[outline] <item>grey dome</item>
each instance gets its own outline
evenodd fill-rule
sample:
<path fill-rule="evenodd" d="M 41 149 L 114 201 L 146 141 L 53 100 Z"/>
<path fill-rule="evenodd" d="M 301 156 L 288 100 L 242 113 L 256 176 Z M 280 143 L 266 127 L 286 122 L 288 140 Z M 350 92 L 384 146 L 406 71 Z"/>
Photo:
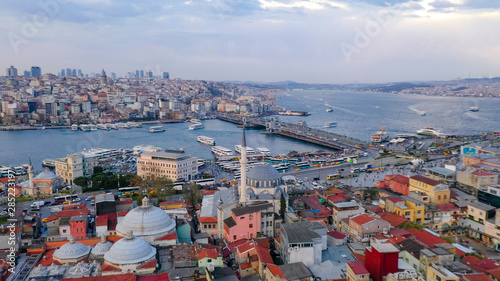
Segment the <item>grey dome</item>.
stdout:
<path fill-rule="evenodd" d="M 54 257 L 62 260 L 69 259 L 78 259 L 83 257 L 89 254 L 91 247 L 79 242 L 75 242 L 73 237 L 71 235 L 70 240 L 70 241 L 59 248 L 59 249 L 55 250 L 53 255 Z"/>
<path fill-rule="evenodd" d="M 117 226 L 116 229 L 120 234 L 125 234 L 132 230 L 135 236 L 144 236 L 161 234 L 171 232 L 175 227 L 175 223 L 165 211 L 155 206 L 149 205 L 149 199 L 145 196 L 142 206 L 137 207 L 130 211 Z"/>
<path fill-rule="evenodd" d="M 116 264 L 122 265 L 127 264 L 137 264 L 148 260 L 156 256 L 156 249 L 147 243 L 144 239 L 137 237 L 132 236 L 131 231 L 127 236 L 114 243 L 110 250 L 104 254 L 104 260 L 111 263 Z"/>
<path fill-rule="evenodd" d="M 251 186 L 257 188 L 272 188 L 281 185 L 282 180 L 280 174 L 275 168 L 268 164 L 259 164 L 250 169 L 247 173 L 247 186 Z"/>
<path fill-rule="evenodd" d="M 96 256 L 100 256 L 104 255 L 107 251 L 109 251 L 113 244 L 114 243 L 105 240 L 105 238 L 103 238 L 101 242 L 97 243 L 93 248 L 91 252 L 91 254 L 92 254 Z"/>
<path fill-rule="evenodd" d="M 55 173 L 48 170 L 46 170 L 42 172 L 35 177 L 33 178 L 36 179 L 52 179 L 58 176 Z"/>

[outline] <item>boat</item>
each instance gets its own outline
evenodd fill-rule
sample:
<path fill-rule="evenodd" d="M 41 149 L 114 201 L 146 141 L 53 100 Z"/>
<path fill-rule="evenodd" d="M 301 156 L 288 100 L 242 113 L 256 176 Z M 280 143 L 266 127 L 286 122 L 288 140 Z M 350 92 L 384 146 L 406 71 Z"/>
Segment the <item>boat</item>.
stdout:
<path fill-rule="evenodd" d="M 422 116 L 426 116 L 426 112 L 425 111 L 421 111 L 420 114 Z"/>
<path fill-rule="evenodd" d="M 337 122 L 333 121 L 334 122 L 329 122 L 325 123 L 324 127 L 328 128 L 335 127 L 337 126 Z"/>
<path fill-rule="evenodd" d="M 198 136 L 197 139 L 197 141 L 203 144 L 210 145 L 215 145 L 215 140 L 213 138 L 205 136 Z"/>
<path fill-rule="evenodd" d="M 164 132 L 165 130 L 166 129 L 162 126 L 153 126 L 149 128 L 149 132 L 153 133 L 160 132 Z"/>
<path fill-rule="evenodd" d="M 256 148 L 256 149 L 259 154 L 262 154 L 266 156 L 270 156 L 271 154 L 269 149 L 267 148 L 261 147 L 260 147 Z"/>
<path fill-rule="evenodd" d="M 479 111 L 479 107 L 475 106 L 472 107 L 471 106 L 469 110 L 473 112 L 475 112 Z"/>
<path fill-rule="evenodd" d="M 371 141 L 375 143 L 378 143 L 386 141 L 389 137 L 389 135 L 387 131 L 384 131 L 383 127 L 381 127 L 381 130 L 371 136 Z"/>
<path fill-rule="evenodd" d="M 376 109 L 380 109 L 380 105 L 379 107 L 377 104 Z"/>
<path fill-rule="evenodd" d="M 77 124 L 73 124 L 71 127 L 72 132 L 73 131 L 77 131 L 78 129 L 78 125 Z"/>
<path fill-rule="evenodd" d="M 333 112 L 333 108 L 331 107 L 330 107 L 326 109 L 326 112 Z"/>
<path fill-rule="evenodd" d="M 82 124 L 78 127 L 83 131 L 89 131 L 91 130 L 89 125 L 85 124 Z"/>
<path fill-rule="evenodd" d="M 192 118 L 191 120 L 190 118 L 190 122 L 194 124 L 199 123 L 201 123 L 201 120 L 199 119 Z"/>
<path fill-rule="evenodd" d="M 109 128 L 104 124 L 98 124 L 96 125 L 97 129 L 104 130 L 110 130 L 110 128 Z"/>
<path fill-rule="evenodd" d="M 90 124 L 88 125 L 90 129 L 90 131 L 97 131 L 97 126 L 94 124 Z"/>
<path fill-rule="evenodd" d="M 310 115 L 309 113 L 305 111 L 301 111 L 283 110 L 278 112 L 279 115 L 288 116 L 306 116 Z"/>
<path fill-rule="evenodd" d="M 118 126 L 118 128 L 124 129 L 128 129 L 130 128 L 128 124 L 126 123 L 118 123 L 114 125 Z"/>
<path fill-rule="evenodd" d="M 133 122 L 127 122 L 127 125 L 131 128 L 138 128 L 142 127 L 142 124 L 141 123 Z"/>
<path fill-rule="evenodd" d="M 112 124 L 109 123 L 105 125 L 110 129 L 113 129 L 118 130 L 119 128 L 116 124 Z"/>
<path fill-rule="evenodd" d="M 200 129 L 204 128 L 204 124 L 202 123 L 194 123 L 189 126 L 189 130 L 193 130 Z"/>
<path fill-rule="evenodd" d="M 421 135 L 432 136 L 440 136 L 441 134 L 440 132 L 436 130 L 432 127 L 426 127 L 428 128 L 421 129 L 417 131 L 417 134 Z"/>
<path fill-rule="evenodd" d="M 47 168 L 49 168 L 54 169 L 55 167 L 55 160 L 51 159 L 44 159 L 42 162 L 42 167 Z"/>
<path fill-rule="evenodd" d="M 229 149 L 221 146 L 215 146 L 211 148 L 212 153 L 213 153 L 218 156 L 224 156 L 233 155 L 232 150 Z"/>
<path fill-rule="evenodd" d="M 251 154 L 256 152 L 255 151 L 253 148 L 247 146 L 246 149 L 247 153 Z M 239 153 L 241 153 L 241 149 L 242 149 L 241 145 L 235 145 L 235 151 Z"/>

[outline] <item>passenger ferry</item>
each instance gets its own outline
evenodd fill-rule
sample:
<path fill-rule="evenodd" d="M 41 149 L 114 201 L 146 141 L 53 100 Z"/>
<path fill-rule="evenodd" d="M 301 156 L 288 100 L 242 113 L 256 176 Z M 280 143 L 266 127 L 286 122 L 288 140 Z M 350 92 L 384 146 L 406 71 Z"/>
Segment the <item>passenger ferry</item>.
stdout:
<path fill-rule="evenodd" d="M 55 167 L 55 160 L 51 159 L 44 159 L 42 162 L 42 167 L 43 167 L 54 169 Z"/>
<path fill-rule="evenodd" d="M 97 131 L 97 126 L 94 124 L 89 124 L 90 131 Z"/>
<path fill-rule="evenodd" d="M 126 124 L 131 128 L 138 128 L 142 127 L 142 124 L 141 123 L 133 122 L 127 122 Z"/>
<path fill-rule="evenodd" d="M 324 127 L 328 128 L 335 127 L 337 126 L 337 122 L 333 121 L 334 122 L 329 122 L 325 123 Z"/>
<path fill-rule="evenodd" d="M 71 127 L 72 131 L 77 131 L 78 129 L 78 125 L 77 124 L 73 124 Z"/>
<path fill-rule="evenodd" d="M 149 128 L 149 132 L 153 133 L 160 132 L 164 132 L 165 130 L 166 129 L 162 126 L 153 126 Z"/>
<path fill-rule="evenodd" d="M 199 119 L 192 118 L 191 120 L 190 118 L 190 122 L 194 124 L 199 123 L 201 123 L 201 120 Z"/>
<path fill-rule="evenodd" d="M 82 124 L 79 126 L 82 131 L 89 131 L 91 130 L 89 126 L 90 125 Z"/>
<path fill-rule="evenodd" d="M 256 151 L 252 148 L 247 146 L 246 148 L 246 152 L 250 154 L 256 153 L 254 152 Z M 241 153 L 241 149 L 242 149 L 241 145 L 235 145 L 235 151 L 239 153 Z"/>
<path fill-rule="evenodd" d="M 426 127 L 428 128 L 418 130 L 417 133 L 417 134 L 429 136 L 439 136 L 442 134 L 437 130 L 436 130 L 432 127 Z"/>
<path fill-rule="evenodd" d="M 118 128 L 124 129 L 128 129 L 130 128 L 128 124 L 126 123 L 119 123 L 117 124 Z"/>
<path fill-rule="evenodd" d="M 138 145 L 133 147 L 133 153 L 134 155 L 138 155 L 145 151 L 145 150 L 149 148 L 153 148 L 153 146 L 151 145 Z"/>
<path fill-rule="evenodd" d="M 479 111 L 479 107 L 475 106 L 472 107 L 471 106 L 469 110 L 473 112 L 475 112 Z"/>
<path fill-rule="evenodd" d="M 215 140 L 213 138 L 205 136 L 198 136 L 197 139 L 198 142 L 208 145 L 213 145 L 211 146 L 215 145 Z"/>
<path fill-rule="evenodd" d="M 106 130 L 110 130 L 110 128 L 109 128 L 104 124 L 97 124 L 97 129 Z"/>
<path fill-rule="evenodd" d="M 189 126 L 189 130 L 193 130 L 200 129 L 204 128 L 204 124 L 202 123 L 194 123 Z"/>
<path fill-rule="evenodd" d="M 256 148 L 258 153 L 261 154 L 262 154 L 266 156 L 270 156 L 271 154 L 269 149 L 267 148 L 261 147 L 257 147 L 259 148 Z"/>
<path fill-rule="evenodd" d="M 381 130 L 376 133 L 375 134 L 371 136 L 371 141 L 375 143 L 378 143 L 386 141 L 389 137 L 389 135 L 387 131 L 384 131 L 383 127 L 381 127 Z"/>
<path fill-rule="evenodd" d="M 212 153 L 213 153 L 218 156 L 224 156 L 233 155 L 232 149 L 231 151 L 230 149 L 220 146 L 215 146 L 213 147 L 212 148 Z"/>
<path fill-rule="evenodd" d="M 108 128 L 117 130 L 120 128 L 115 124 L 111 124 L 109 123 L 105 125 L 108 127 Z"/>
<path fill-rule="evenodd" d="M 426 112 L 425 111 L 421 111 L 420 114 L 422 116 L 426 116 Z"/>

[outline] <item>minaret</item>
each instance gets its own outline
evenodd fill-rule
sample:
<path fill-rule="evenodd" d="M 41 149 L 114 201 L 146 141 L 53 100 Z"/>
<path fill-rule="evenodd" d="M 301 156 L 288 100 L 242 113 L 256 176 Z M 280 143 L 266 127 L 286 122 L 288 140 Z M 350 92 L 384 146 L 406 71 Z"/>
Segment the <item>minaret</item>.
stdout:
<path fill-rule="evenodd" d="M 39 194 L 35 194 L 34 186 L 33 181 L 33 170 L 32 166 L 31 157 L 29 157 L 29 161 L 28 165 L 29 165 L 28 169 L 29 183 L 29 187 L 31 191 L 32 193 L 33 191 L 33 196 L 37 196 Z"/>
<path fill-rule="evenodd" d="M 245 131 L 245 126 L 243 126 L 243 131 L 241 152 L 240 163 L 240 171 L 241 175 L 240 182 L 240 196 L 239 201 L 242 205 L 246 204 L 247 198 L 246 189 L 247 191 L 246 182 L 246 173 L 247 155 Z"/>

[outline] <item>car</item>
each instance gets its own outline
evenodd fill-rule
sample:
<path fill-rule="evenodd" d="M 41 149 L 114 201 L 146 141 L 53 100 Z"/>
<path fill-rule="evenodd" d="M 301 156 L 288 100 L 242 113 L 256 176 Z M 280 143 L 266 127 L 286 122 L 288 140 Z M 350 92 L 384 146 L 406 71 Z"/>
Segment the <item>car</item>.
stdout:
<path fill-rule="evenodd" d="M 44 205 L 50 205 L 51 203 L 51 201 L 44 201 Z"/>
<path fill-rule="evenodd" d="M 94 197 L 93 196 L 89 196 L 84 200 L 89 201 L 90 201 L 94 199 Z"/>
<path fill-rule="evenodd" d="M 90 204 L 92 205 L 92 206 L 96 204 L 95 201 L 96 200 L 92 200 Z"/>
<path fill-rule="evenodd" d="M 43 223 L 47 223 L 48 222 L 48 218 L 44 218 L 42 221 Z"/>
<path fill-rule="evenodd" d="M 76 198 L 71 201 L 73 202 L 80 202 L 81 200 L 81 198 Z"/>

